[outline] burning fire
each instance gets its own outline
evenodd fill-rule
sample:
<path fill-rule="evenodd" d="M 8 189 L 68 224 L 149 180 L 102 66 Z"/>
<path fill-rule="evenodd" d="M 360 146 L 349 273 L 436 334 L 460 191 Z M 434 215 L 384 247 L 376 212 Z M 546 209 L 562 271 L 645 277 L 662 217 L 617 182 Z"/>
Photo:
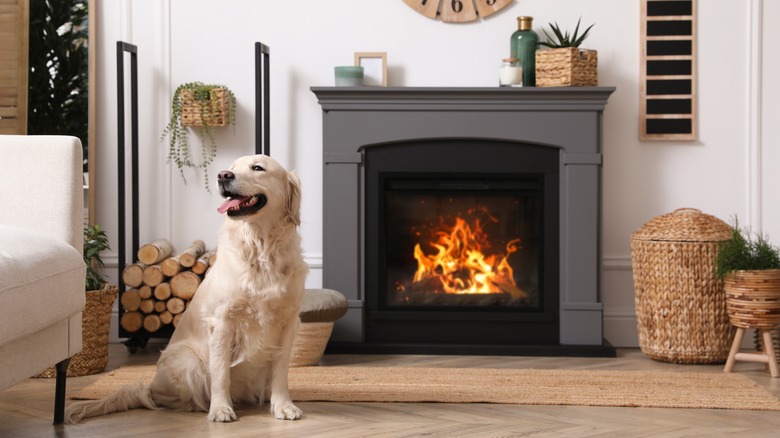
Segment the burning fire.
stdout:
<path fill-rule="evenodd" d="M 517 251 L 520 239 L 514 239 L 505 244 L 506 253 L 502 256 L 495 254 L 486 255 L 483 251 L 489 249 L 490 245 L 487 234 L 483 230 L 480 221 L 476 219 L 473 229 L 459 216 L 451 229 L 436 232 L 438 239 L 429 243 L 438 253 L 426 256 L 419 243 L 415 245 L 414 256 L 419 264 L 413 282 L 437 282 L 441 284 L 441 290 L 450 294 L 474 294 L 507 293 L 519 298 L 523 298 L 528 295 L 518 288 L 515 282 L 513 270 L 507 260 L 509 255 Z"/>

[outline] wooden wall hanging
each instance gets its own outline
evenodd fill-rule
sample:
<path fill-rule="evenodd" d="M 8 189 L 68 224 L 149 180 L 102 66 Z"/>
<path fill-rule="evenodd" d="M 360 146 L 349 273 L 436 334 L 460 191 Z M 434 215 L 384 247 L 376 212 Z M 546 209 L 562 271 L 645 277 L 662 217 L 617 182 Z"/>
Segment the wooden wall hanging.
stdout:
<path fill-rule="evenodd" d="M 641 17 L 640 140 L 697 140 L 696 63 L 696 0 L 642 0 L 641 9 Z"/>

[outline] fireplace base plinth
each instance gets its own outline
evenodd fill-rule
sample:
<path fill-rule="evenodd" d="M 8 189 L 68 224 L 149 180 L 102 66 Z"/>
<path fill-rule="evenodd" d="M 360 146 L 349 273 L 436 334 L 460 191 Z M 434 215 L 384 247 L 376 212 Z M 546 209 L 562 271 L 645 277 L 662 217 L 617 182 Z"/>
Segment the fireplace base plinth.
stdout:
<path fill-rule="evenodd" d="M 604 340 L 601 345 L 490 345 L 456 344 L 419 344 L 375 343 L 329 342 L 324 354 L 382 354 L 449 355 L 519 356 L 540 357 L 590 357 L 609 358 L 616 357 L 616 348 Z"/>

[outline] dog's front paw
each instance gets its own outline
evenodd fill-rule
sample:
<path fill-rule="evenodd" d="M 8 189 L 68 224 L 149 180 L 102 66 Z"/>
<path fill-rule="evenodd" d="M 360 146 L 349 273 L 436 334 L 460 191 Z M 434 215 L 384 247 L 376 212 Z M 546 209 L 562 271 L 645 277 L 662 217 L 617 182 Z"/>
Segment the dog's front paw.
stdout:
<path fill-rule="evenodd" d="M 272 408 L 274 415 L 276 419 L 287 420 L 296 420 L 300 418 L 302 414 L 302 410 L 296 407 L 292 402 L 289 401 L 275 404 L 274 404 Z"/>
<path fill-rule="evenodd" d="M 211 407 L 208 416 L 208 420 L 216 422 L 231 422 L 237 420 L 237 416 L 231 406 L 222 406 L 220 407 Z"/>

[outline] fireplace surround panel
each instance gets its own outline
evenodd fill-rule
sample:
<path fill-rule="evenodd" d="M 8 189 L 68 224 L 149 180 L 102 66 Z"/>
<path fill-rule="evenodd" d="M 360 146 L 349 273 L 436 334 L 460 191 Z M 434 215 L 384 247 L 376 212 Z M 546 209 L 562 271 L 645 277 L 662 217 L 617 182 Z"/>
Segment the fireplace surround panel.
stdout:
<path fill-rule="evenodd" d="M 323 111 L 323 227 L 323 286 L 341 291 L 349 300 L 349 310 L 346 316 L 337 322 L 331 339 L 332 343 L 366 348 L 383 340 L 366 338 L 366 229 L 364 225 L 367 187 L 366 174 L 366 151 L 395 144 L 420 145 L 439 141 L 494 142 L 510 145 L 522 144 L 553 151 L 557 159 L 558 221 L 555 225 L 558 250 L 556 338 L 551 341 L 560 345 L 604 346 L 601 295 L 602 267 L 601 168 L 602 164 L 603 112 L 613 87 L 526 88 L 455 88 L 313 87 Z M 459 150 L 452 155 L 455 162 L 467 163 L 484 158 L 476 147 L 469 151 Z M 521 344 L 532 340 L 509 340 Z"/>

